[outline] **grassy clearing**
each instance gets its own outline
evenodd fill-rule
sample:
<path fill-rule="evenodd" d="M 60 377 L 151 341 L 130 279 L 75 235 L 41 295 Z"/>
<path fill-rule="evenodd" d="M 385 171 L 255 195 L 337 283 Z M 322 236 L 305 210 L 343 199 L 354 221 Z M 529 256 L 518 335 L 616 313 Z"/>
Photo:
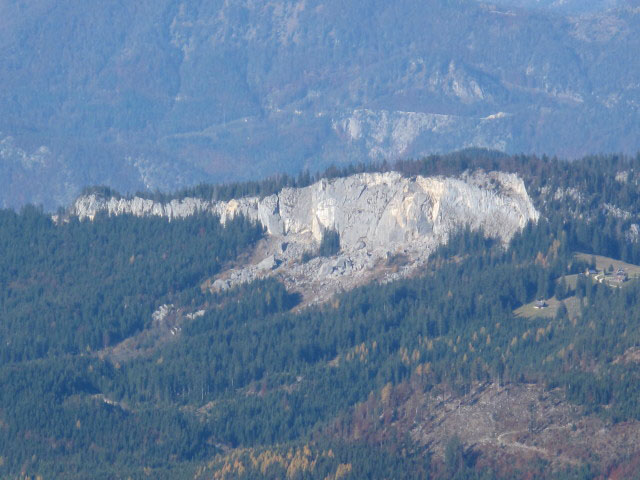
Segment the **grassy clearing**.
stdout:
<path fill-rule="evenodd" d="M 592 258 L 595 258 L 596 264 L 596 269 L 599 271 L 607 271 L 612 265 L 615 272 L 617 269 L 622 268 L 627 272 L 629 278 L 635 278 L 640 277 L 640 266 L 631 264 L 608 257 L 601 256 L 582 253 L 577 253 L 575 257 L 586 262 L 590 262 Z"/>
<path fill-rule="evenodd" d="M 535 307 L 536 301 L 523 305 L 514 311 L 514 313 L 517 317 L 528 318 L 553 318 L 555 317 L 560 306 L 563 302 L 567 310 L 569 318 L 577 318 L 580 314 L 580 302 L 578 298 L 573 296 L 560 301 L 555 298 L 555 297 L 545 300 L 547 307 L 540 309 Z"/>
<path fill-rule="evenodd" d="M 558 301 L 554 296 L 550 299 L 546 300 L 547 307 L 539 309 L 540 308 L 535 308 L 536 301 L 523 305 L 514 311 L 515 315 L 520 317 L 529 318 L 534 318 L 539 317 L 550 318 L 554 318 L 560 305 L 560 301 Z"/>
<path fill-rule="evenodd" d="M 575 274 L 573 275 L 565 275 L 564 277 L 567 285 L 570 290 L 575 290 L 575 289 L 577 285 L 577 279 L 578 281 L 579 274 Z M 559 281 L 560 279 L 556 280 Z"/>

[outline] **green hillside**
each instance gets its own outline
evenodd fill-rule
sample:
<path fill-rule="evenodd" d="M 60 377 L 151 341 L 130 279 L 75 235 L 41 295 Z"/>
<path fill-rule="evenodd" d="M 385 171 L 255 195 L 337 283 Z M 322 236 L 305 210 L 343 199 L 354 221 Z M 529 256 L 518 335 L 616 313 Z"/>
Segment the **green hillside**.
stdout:
<path fill-rule="evenodd" d="M 623 288 L 612 288 L 579 275 L 574 284 L 557 280 L 586 271 L 592 255 L 604 255 L 636 265 L 640 259 L 640 247 L 624 233 L 638 217 L 637 194 L 614 179 L 618 171 L 634 171 L 638 159 L 584 160 L 570 166 L 546 159 L 502 157 L 485 161 L 522 172 L 544 217 L 536 224 L 530 224 L 505 247 L 477 232 L 461 231 L 435 253 L 421 276 L 382 284 L 374 283 L 340 295 L 326 305 L 298 309 L 299 298 L 275 279 L 260 280 L 215 295 L 200 286 L 223 266 L 235 263 L 264 235 L 262 229 L 239 216 L 222 227 L 216 217 L 198 216 L 180 220 L 123 216 L 56 224 L 37 208 L 0 212 L 0 478 L 87 478 L 557 478 L 588 479 L 615 468 L 625 472 L 636 458 L 625 442 L 640 430 L 640 380 L 633 353 L 640 343 L 640 283 L 631 278 Z M 450 432 L 438 433 L 435 417 L 460 408 L 480 408 L 468 399 L 494 391 L 514 394 L 530 389 L 540 392 L 520 407 L 531 418 L 526 428 L 506 425 L 488 440 L 503 447 L 494 450 Z M 528 172 L 557 171 L 553 184 L 582 185 L 583 199 L 561 205 Z M 522 317 L 513 312 L 538 298 L 573 299 L 573 313 L 558 307 L 553 315 Z M 570 433 L 585 439 L 591 425 L 601 425 L 614 452 L 574 448 Z M 553 445 L 531 441 L 566 426 L 568 434 L 557 446 L 563 454 L 547 455 Z M 398 165 L 399 169 L 437 172 L 446 166 L 434 158 Z M 600 212 L 604 201 L 631 213 L 632 217 L 615 219 Z M 166 329 L 151 314 L 167 304 Z M 560 410 L 574 420 L 555 424 Z M 447 168 L 464 168 L 461 160 L 445 163 Z M 419 430 L 433 421 L 433 432 Z"/>

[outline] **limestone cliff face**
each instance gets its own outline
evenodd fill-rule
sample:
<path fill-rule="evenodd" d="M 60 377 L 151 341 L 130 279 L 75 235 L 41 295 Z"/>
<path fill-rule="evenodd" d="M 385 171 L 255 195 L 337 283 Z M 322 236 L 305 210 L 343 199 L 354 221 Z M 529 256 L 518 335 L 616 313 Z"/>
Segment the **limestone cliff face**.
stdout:
<path fill-rule="evenodd" d="M 497 172 L 472 174 L 459 178 L 426 177 L 404 178 L 396 172 L 354 175 L 350 177 L 321 181 L 308 187 L 299 189 L 285 188 L 278 194 L 262 198 L 250 197 L 221 202 L 212 202 L 196 198 L 189 198 L 163 203 L 137 197 L 131 199 L 103 198 L 91 195 L 78 198 L 74 204 L 71 213 L 81 218 L 93 219 L 97 212 L 106 211 L 109 215 L 132 214 L 137 216 L 154 215 L 175 219 L 203 212 L 220 215 L 222 223 L 240 213 L 263 224 L 271 236 L 297 236 L 310 234 L 314 240 L 319 241 L 325 229 L 334 229 L 340 233 L 343 249 L 348 250 L 363 243 L 367 246 L 387 248 L 406 246 L 423 241 L 429 237 L 447 235 L 458 226 L 469 225 L 474 229 L 481 228 L 488 234 L 506 241 L 529 220 L 536 220 L 538 216 L 522 181 L 516 175 Z"/>
<path fill-rule="evenodd" d="M 325 283 L 337 288 L 347 288 L 380 274 L 379 265 L 391 255 L 400 254 L 406 255 L 411 262 L 394 276 L 407 274 L 424 263 L 436 246 L 446 242 L 450 234 L 467 225 L 474 229 L 482 229 L 486 234 L 506 242 L 530 220 L 537 220 L 539 215 L 528 196 L 523 181 L 515 175 L 498 172 L 468 174 L 459 178 L 425 177 L 406 178 L 395 172 L 362 174 L 331 180 L 322 180 L 306 188 L 286 188 L 277 194 L 262 198 L 252 197 L 216 202 L 193 198 L 160 203 L 140 198 L 127 199 L 101 198 L 91 195 L 78 198 L 70 212 L 81 218 L 93 219 L 97 212 L 105 210 L 109 214 L 157 215 L 171 219 L 185 217 L 202 211 L 219 215 L 222 223 L 240 213 L 264 225 L 268 234 L 255 263 L 224 274 L 215 284 L 215 288 L 222 288 L 279 270 L 295 287 L 310 283 L 318 287 Z M 316 259 L 306 264 L 299 262 L 303 252 L 312 249 L 328 229 L 335 230 L 340 234 L 341 250 L 337 257 Z"/>

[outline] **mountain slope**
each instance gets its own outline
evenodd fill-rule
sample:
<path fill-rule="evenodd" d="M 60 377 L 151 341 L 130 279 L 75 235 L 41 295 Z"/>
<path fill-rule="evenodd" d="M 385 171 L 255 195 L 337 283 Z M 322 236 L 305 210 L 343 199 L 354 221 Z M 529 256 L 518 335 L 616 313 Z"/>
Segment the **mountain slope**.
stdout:
<path fill-rule="evenodd" d="M 640 429 L 639 375 L 640 313 L 640 226 L 640 157 L 594 156 L 570 164 L 553 159 L 469 152 L 397 164 L 398 172 L 334 172 L 330 179 L 299 179 L 299 187 L 281 190 L 273 179 L 257 185 L 199 188 L 191 192 L 130 199 L 104 189 L 94 189 L 73 207 L 94 219 L 50 215 L 30 206 L 19 213 L 0 209 L 0 304 L 2 309 L 0 363 L 0 477 L 88 478 L 343 478 L 586 479 L 637 470 Z M 336 294 L 329 301 L 307 307 L 286 272 L 305 260 L 292 254 L 323 227 L 335 228 L 335 236 L 323 234 L 317 255 L 305 264 L 332 285 L 347 268 L 344 256 L 364 251 L 383 263 L 372 271 L 373 282 Z M 256 262 L 272 275 L 225 288 L 211 288 L 231 268 L 251 267 Z M 283 253 L 264 260 L 264 244 L 274 239 Z M 468 173 L 469 165 L 500 174 Z M 231 193 L 253 189 L 254 198 Z M 269 232 L 247 218 L 261 218 Z M 484 231 L 463 228 L 466 222 Z"/>
<path fill-rule="evenodd" d="M 546 10 L 562 14 L 584 14 L 601 12 L 626 5 L 631 6 L 631 2 L 627 0 L 532 0 L 494 0 L 494 4 L 512 7 L 541 10 Z"/>
<path fill-rule="evenodd" d="M 15 206 L 33 200 L 51 207 L 69 203 L 85 184 L 107 184 L 125 193 L 139 189 L 173 189 L 203 181 L 256 178 L 276 172 L 322 168 L 332 162 L 363 161 L 409 157 L 473 146 L 489 147 L 510 152 L 535 152 L 573 157 L 593 151 L 636 151 L 640 145 L 635 112 L 640 101 L 638 46 L 640 14 L 630 7 L 568 18 L 541 10 L 507 9 L 471 1 L 413 0 L 368 3 L 328 1 L 216 2 L 164 0 L 135 3 L 59 2 L 52 6 L 40 0 L 26 4 L 3 3 L 0 39 L 0 126 L 1 138 L 15 147 L 0 154 L 1 204 Z M 43 145 L 51 153 L 41 163 L 34 162 Z"/>
<path fill-rule="evenodd" d="M 459 178 L 428 177 L 404 178 L 396 172 L 368 173 L 330 180 L 325 179 L 303 188 L 286 188 L 276 194 L 264 197 L 248 197 L 216 202 L 190 197 L 165 203 L 141 198 L 105 198 L 92 194 L 78 197 L 68 213 L 80 219 L 94 219 L 98 214 L 164 217 L 170 220 L 184 218 L 203 213 L 212 213 L 225 222 L 241 215 L 262 225 L 268 236 L 255 250 L 252 263 L 221 273 L 211 286 L 212 291 L 225 290 L 263 277 L 274 276 L 282 279 L 287 289 L 301 293 L 307 302 L 327 301 L 336 293 L 376 280 L 392 280 L 415 274 L 424 266 L 433 251 L 461 229 L 467 228 L 500 240 L 505 244 L 530 221 L 536 222 L 540 215 L 533 205 L 522 180 L 517 176 L 498 172 L 466 174 Z M 337 245 L 331 255 L 312 255 L 312 251 L 320 249 L 325 235 L 335 233 Z M 404 264 L 399 271 L 393 257 L 401 257 Z"/>

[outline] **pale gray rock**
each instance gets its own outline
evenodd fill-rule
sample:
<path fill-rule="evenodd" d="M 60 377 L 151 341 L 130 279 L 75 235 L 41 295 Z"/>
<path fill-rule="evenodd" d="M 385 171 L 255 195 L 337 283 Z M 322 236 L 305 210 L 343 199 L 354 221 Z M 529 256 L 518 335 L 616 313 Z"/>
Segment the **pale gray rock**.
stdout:
<path fill-rule="evenodd" d="M 216 202 L 193 198 L 172 201 L 165 204 L 137 197 L 130 199 L 101 198 L 93 195 L 78 198 L 71 209 L 71 214 L 83 219 L 93 219 L 98 212 L 104 211 L 111 215 L 130 214 L 139 216 L 156 215 L 172 220 L 203 212 L 218 215 L 223 223 L 240 214 L 263 225 L 268 233 L 263 246 L 263 260 L 256 265 L 247 265 L 224 273 L 225 280 L 216 279 L 212 290 L 224 290 L 238 284 L 276 273 L 281 274 L 288 286 L 297 290 L 313 291 L 316 298 L 326 298 L 331 292 L 347 289 L 375 278 L 395 279 L 408 275 L 423 265 L 436 247 L 446 242 L 451 234 L 464 227 L 478 230 L 505 243 L 529 221 L 537 221 L 539 214 L 533 205 L 522 180 L 514 174 L 479 171 L 465 174 L 458 178 L 422 177 L 407 178 L 395 172 L 361 174 L 330 180 L 324 179 L 305 188 L 285 188 L 276 194 L 262 198 L 249 197 Z M 336 230 L 340 236 L 341 250 L 336 258 L 315 258 L 304 264 L 299 261 L 303 253 L 317 248 L 326 230 Z M 378 268 L 392 268 L 387 259 L 402 253 L 407 259 L 407 264 L 385 273 Z"/>
<path fill-rule="evenodd" d="M 275 269 L 278 265 L 278 261 L 276 260 L 275 255 L 270 255 L 259 263 L 257 267 L 261 270 L 267 271 Z"/>
<path fill-rule="evenodd" d="M 603 203 L 603 209 L 607 215 L 612 217 L 621 219 L 626 220 L 630 219 L 633 216 L 631 212 L 623 210 L 619 208 L 614 205 L 607 203 Z"/>
<path fill-rule="evenodd" d="M 328 262 L 324 262 L 326 263 L 323 263 L 318 271 L 318 276 L 322 278 L 326 277 L 332 274 L 334 270 L 334 266 L 330 263 Z"/>
<path fill-rule="evenodd" d="M 230 288 L 230 283 L 228 280 L 218 279 L 214 281 L 212 285 L 212 289 L 215 291 L 222 291 L 226 290 Z"/>

